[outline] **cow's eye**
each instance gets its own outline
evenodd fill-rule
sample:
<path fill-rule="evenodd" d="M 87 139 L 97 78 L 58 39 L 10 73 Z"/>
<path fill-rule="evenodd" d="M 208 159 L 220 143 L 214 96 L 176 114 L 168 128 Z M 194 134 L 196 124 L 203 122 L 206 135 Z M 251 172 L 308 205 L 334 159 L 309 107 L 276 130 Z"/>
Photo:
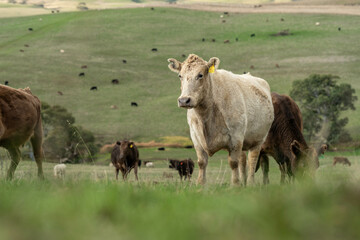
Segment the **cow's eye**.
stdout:
<path fill-rule="evenodd" d="M 197 79 L 201 79 L 203 76 L 203 74 L 199 73 L 196 78 Z"/>
<path fill-rule="evenodd" d="M 178 77 L 181 78 L 182 77 L 179 73 Z"/>

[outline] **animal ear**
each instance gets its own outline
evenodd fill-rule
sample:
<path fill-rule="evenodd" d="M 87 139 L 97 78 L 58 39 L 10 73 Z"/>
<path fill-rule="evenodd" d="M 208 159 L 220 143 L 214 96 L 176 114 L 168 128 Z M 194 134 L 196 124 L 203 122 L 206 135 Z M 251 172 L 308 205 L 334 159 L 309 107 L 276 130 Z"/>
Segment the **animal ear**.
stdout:
<path fill-rule="evenodd" d="M 167 60 L 170 64 L 168 66 L 171 71 L 178 73 L 180 72 L 182 65 L 182 63 L 181 63 L 177 60 L 173 58 L 170 58 Z"/>
<path fill-rule="evenodd" d="M 300 149 L 300 143 L 296 140 L 295 140 L 291 143 L 290 148 L 291 152 L 296 156 L 298 156 L 301 150 Z"/>
<path fill-rule="evenodd" d="M 117 145 L 121 145 L 121 142 L 119 141 L 116 142 Z"/>
<path fill-rule="evenodd" d="M 134 142 L 129 142 L 129 147 L 132 148 L 134 147 Z"/>
<path fill-rule="evenodd" d="M 213 57 L 208 61 L 207 66 L 208 68 L 210 73 L 214 72 L 217 68 L 218 70 L 218 67 L 220 63 L 220 62 L 219 58 L 215 57 Z"/>

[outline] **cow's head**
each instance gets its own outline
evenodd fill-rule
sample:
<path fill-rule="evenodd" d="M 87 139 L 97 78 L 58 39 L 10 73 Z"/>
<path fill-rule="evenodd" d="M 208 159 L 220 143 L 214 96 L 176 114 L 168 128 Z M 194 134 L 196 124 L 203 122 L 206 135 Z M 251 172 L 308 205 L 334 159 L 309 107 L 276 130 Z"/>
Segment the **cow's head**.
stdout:
<path fill-rule="evenodd" d="M 297 141 L 295 140 L 291 143 L 290 150 L 293 157 L 291 161 L 292 169 L 293 173 L 297 176 L 308 176 L 314 179 L 317 168 L 318 170 L 319 164 L 319 157 L 323 154 L 324 154 L 327 149 L 327 144 L 323 144 L 317 151 L 315 148 L 311 147 L 304 146 Z"/>
<path fill-rule="evenodd" d="M 119 141 L 115 144 L 119 145 L 120 151 L 120 159 L 124 161 L 126 160 L 126 159 L 134 150 L 135 145 L 134 142 L 130 141 L 129 141 L 123 140 L 125 141 Z"/>
<path fill-rule="evenodd" d="M 194 54 L 190 54 L 188 58 L 182 63 L 172 58 L 168 59 L 169 64 L 168 66 L 170 70 L 177 73 L 180 79 L 181 83 L 181 94 L 178 100 L 178 106 L 181 107 L 190 109 L 191 108 L 196 108 L 204 99 L 208 91 L 209 87 L 209 76 L 218 68 L 220 61 L 218 58 L 214 57 L 207 62 L 201 58 Z"/>

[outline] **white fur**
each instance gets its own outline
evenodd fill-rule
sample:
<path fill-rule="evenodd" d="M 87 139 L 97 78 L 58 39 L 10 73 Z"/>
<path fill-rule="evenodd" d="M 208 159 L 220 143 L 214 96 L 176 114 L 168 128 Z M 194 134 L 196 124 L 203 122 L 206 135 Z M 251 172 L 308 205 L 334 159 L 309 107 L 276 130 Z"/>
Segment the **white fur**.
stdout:
<path fill-rule="evenodd" d="M 146 165 L 147 168 L 153 168 L 154 167 L 154 163 L 152 162 L 147 162 Z"/>
<path fill-rule="evenodd" d="M 58 164 L 54 166 L 54 176 L 58 178 L 64 178 L 65 176 L 66 169 L 66 165 L 64 164 Z"/>

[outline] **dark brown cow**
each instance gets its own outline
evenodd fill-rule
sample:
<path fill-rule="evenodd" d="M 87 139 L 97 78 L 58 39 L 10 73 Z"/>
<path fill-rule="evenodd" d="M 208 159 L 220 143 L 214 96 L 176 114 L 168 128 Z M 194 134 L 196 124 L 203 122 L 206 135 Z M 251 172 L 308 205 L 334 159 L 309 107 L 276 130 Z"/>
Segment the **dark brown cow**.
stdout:
<path fill-rule="evenodd" d="M 134 143 L 135 142 L 127 141 L 117 141 L 114 147 L 113 148 L 111 155 L 111 161 L 113 165 L 116 169 L 116 179 L 118 179 L 119 169 L 121 172 L 124 180 L 126 180 L 127 176 L 134 167 L 134 171 L 135 175 L 137 181 L 138 180 L 137 171 L 138 171 L 139 163 L 139 153 L 137 148 Z"/>
<path fill-rule="evenodd" d="M 185 181 L 187 177 L 190 180 L 191 177 L 194 169 L 194 162 L 189 158 L 190 159 L 180 160 L 174 160 L 170 159 L 169 162 L 170 163 L 169 168 L 176 169 L 179 173 L 179 175 L 182 181 L 183 176 L 185 176 Z"/>
<path fill-rule="evenodd" d="M 303 128 L 302 116 L 300 110 L 297 105 L 289 96 L 272 93 L 271 95 L 274 108 L 274 119 L 266 140 L 262 146 L 256 170 L 261 166 L 263 171 L 263 183 L 265 184 L 269 183 L 268 175 L 269 165 L 268 154 L 276 160 L 279 165 L 281 173 L 281 183 L 284 183 L 285 179 L 286 172 L 291 180 L 294 175 L 300 176 L 306 173 L 314 176 L 315 172 L 319 165 L 318 156 L 324 153 L 327 147 L 326 145 L 322 145 L 320 149 L 316 151 L 314 148 L 308 146 L 302 134 Z"/>
<path fill-rule="evenodd" d="M 349 160 L 347 159 L 349 158 L 343 157 L 334 157 L 333 160 L 333 166 L 335 166 L 337 164 L 341 164 L 351 166 L 351 164 Z"/>
<path fill-rule="evenodd" d="M 43 157 L 42 144 L 42 136 L 43 134 L 41 116 L 40 117 L 41 105 L 40 100 L 32 94 L 29 88 L 21 89 L 16 89 L 6 86 L 0 85 L 0 146 L 3 147 L 9 151 L 12 161 L 7 173 L 7 179 L 12 179 L 17 166 L 20 160 L 21 154 L 19 147 L 26 143 L 30 139 L 38 169 L 38 176 L 43 179 L 42 161 Z"/>

